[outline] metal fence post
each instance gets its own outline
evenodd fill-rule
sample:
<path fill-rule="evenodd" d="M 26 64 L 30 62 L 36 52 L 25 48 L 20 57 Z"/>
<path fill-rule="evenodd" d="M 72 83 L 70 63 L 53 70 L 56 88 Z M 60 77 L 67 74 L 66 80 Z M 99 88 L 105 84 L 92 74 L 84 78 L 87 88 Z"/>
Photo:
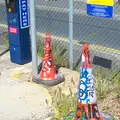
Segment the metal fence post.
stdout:
<path fill-rule="evenodd" d="M 36 23 L 35 8 L 35 0 L 30 0 L 30 21 L 31 33 L 30 31 L 31 35 L 31 43 L 32 57 L 32 72 L 33 76 L 36 76 L 38 72 L 38 65 L 37 50 L 37 46 L 36 31 Z"/>
<path fill-rule="evenodd" d="M 68 48 L 69 54 L 69 68 L 72 69 L 73 69 L 73 0 L 69 0 L 69 50 Z"/>

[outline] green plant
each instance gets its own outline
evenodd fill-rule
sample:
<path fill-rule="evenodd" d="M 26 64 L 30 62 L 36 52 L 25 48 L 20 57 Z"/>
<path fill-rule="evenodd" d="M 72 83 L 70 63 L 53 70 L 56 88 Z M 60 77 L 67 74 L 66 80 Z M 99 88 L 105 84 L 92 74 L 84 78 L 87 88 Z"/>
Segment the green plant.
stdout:
<path fill-rule="evenodd" d="M 8 34 L 6 31 L 3 35 L 4 42 L 4 46 L 9 48 L 9 45 Z"/>
<path fill-rule="evenodd" d="M 120 91 L 119 86 L 120 88 L 120 84 L 117 83 L 117 82 L 120 78 L 119 79 L 120 74 L 117 74 L 117 76 L 115 76 L 117 72 L 103 68 L 99 66 L 95 67 L 93 69 L 93 75 L 95 76 L 94 78 L 96 91 L 97 93 L 97 98 L 100 99 L 104 99 L 107 95 L 109 93 L 117 89 L 119 90 L 117 91 Z"/>
<path fill-rule="evenodd" d="M 94 78 L 95 85 L 97 97 L 99 99 L 104 99 L 108 93 L 109 93 L 114 89 L 114 85 L 113 85 L 112 81 L 109 80 L 105 78 L 105 77 L 98 73 Z"/>
<path fill-rule="evenodd" d="M 53 102 L 57 112 L 56 115 L 51 119 L 54 120 L 59 120 L 69 114 L 70 112 L 75 111 L 77 102 L 77 96 L 73 96 L 73 98 L 71 94 L 69 97 L 63 94 L 62 92 L 62 88 L 58 86 L 56 90 L 54 92 L 54 96 L 53 94 L 54 98 Z"/>
<path fill-rule="evenodd" d="M 42 40 L 38 40 L 38 56 L 39 56 L 43 57 L 44 55 L 44 42 Z"/>
<path fill-rule="evenodd" d="M 59 119 L 64 117 L 70 113 L 71 112 L 76 110 L 76 101 L 77 101 L 75 96 L 73 97 L 68 97 L 64 95 L 63 99 L 59 100 L 59 101 L 56 106 L 56 110 L 57 109 L 59 113 L 57 117 L 55 118 Z"/>
<path fill-rule="evenodd" d="M 116 80 L 115 84 L 116 82 L 116 88 L 119 95 L 120 95 L 120 77 L 118 80 Z"/>
<path fill-rule="evenodd" d="M 120 105 L 120 73 L 119 76 L 117 80 L 115 82 L 116 86 L 116 90 L 118 102 Z"/>

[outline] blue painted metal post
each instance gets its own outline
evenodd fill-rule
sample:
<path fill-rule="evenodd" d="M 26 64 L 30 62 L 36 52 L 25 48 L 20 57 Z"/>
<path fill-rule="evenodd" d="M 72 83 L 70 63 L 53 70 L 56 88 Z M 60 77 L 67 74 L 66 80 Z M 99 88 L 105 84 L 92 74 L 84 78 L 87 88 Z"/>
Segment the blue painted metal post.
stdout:
<path fill-rule="evenodd" d="M 35 12 L 35 0 L 30 0 L 30 20 L 31 34 L 31 40 L 32 46 L 31 44 L 32 52 L 32 72 L 33 76 L 37 76 L 38 70 L 38 63 L 37 50 L 37 46 L 36 31 L 36 21 L 35 17 L 36 19 Z"/>
<path fill-rule="evenodd" d="M 72 69 L 73 69 L 73 0 L 69 0 L 69 68 Z"/>

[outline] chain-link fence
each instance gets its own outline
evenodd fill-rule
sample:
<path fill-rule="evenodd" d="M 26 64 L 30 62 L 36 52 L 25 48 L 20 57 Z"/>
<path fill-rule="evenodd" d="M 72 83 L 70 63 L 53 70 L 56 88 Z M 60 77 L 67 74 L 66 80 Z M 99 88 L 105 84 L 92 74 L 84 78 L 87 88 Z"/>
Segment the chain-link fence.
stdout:
<path fill-rule="evenodd" d="M 0 10 L 1 8 L 0 14 L 1 18 L 0 16 L 0 56 L 1 56 L 8 51 L 8 47 L 9 45 L 8 41 L 8 37 L 7 34 L 8 36 L 7 31 L 7 27 L 6 22 L 7 24 L 7 20 L 6 17 L 7 19 L 6 15 L 7 17 L 6 12 L 5 5 L 5 1 L 0 0 Z"/>
<path fill-rule="evenodd" d="M 73 0 L 73 40 L 74 44 L 73 51 L 73 63 L 74 61 L 73 67 L 75 68 L 79 66 L 81 59 L 81 43 L 86 42 L 90 44 L 90 46 L 91 58 L 94 64 L 98 66 L 102 66 L 107 69 L 115 71 L 115 74 L 119 72 L 120 70 L 120 17 L 120 5 L 118 1 L 115 1 L 114 8 L 114 13 L 113 18 L 109 19 L 93 17 L 88 16 L 86 13 L 86 1 L 84 0 Z M 54 48 L 53 49 L 59 53 L 59 54 L 55 56 L 61 56 L 62 58 L 60 62 L 59 63 L 65 61 L 64 65 L 62 66 L 68 66 L 68 54 L 69 32 L 69 0 L 35 0 L 36 14 L 36 23 L 38 39 L 39 40 L 38 44 L 39 48 L 38 51 L 42 51 L 43 47 L 39 46 L 44 43 L 40 43 L 45 39 L 45 33 L 48 32 L 51 34 L 52 42 Z M 1 7 L 0 16 L 0 22 L 1 26 L 0 29 L 0 33 L 7 31 L 7 27 L 5 27 L 6 23 L 6 14 L 5 3 L 1 0 L 0 1 L 0 9 Z M 54 56 L 56 60 L 58 58 Z"/>
<path fill-rule="evenodd" d="M 81 43 L 86 42 L 90 44 L 91 59 L 92 59 L 94 65 L 101 66 L 104 68 L 107 68 L 107 70 L 119 71 L 120 67 L 120 42 L 119 38 L 120 34 L 120 5 L 117 0 L 116 2 L 115 0 L 114 9 L 114 14 L 112 19 L 99 18 L 95 17 L 91 17 L 86 14 L 86 2 L 83 0 L 74 0 L 73 3 L 73 37 L 74 41 L 73 54 L 73 62 L 74 62 L 73 66 L 74 68 L 78 66 L 79 66 L 81 59 L 81 44 L 78 43 Z M 68 62 L 68 56 L 69 26 L 69 0 L 65 1 L 66 0 L 37 0 L 36 3 L 36 11 L 37 31 L 41 33 L 41 36 L 47 32 L 50 32 L 52 36 L 52 40 L 56 41 L 57 46 L 61 46 L 64 48 L 64 52 L 62 55 L 66 58 L 66 62 Z"/>

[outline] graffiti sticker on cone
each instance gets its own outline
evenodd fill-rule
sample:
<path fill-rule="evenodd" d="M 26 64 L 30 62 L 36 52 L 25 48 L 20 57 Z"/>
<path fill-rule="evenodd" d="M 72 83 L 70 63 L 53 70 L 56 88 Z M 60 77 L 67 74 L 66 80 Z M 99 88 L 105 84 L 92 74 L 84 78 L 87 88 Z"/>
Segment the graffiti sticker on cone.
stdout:
<path fill-rule="evenodd" d="M 106 18 L 112 18 L 113 16 L 113 7 L 114 1 L 112 0 L 87 0 L 87 8 L 86 6 L 87 10 L 87 14 L 91 16 L 101 17 Z"/>
<path fill-rule="evenodd" d="M 78 100 L 83 104 L 91 104 L 96 102 L 96 93 L 94 85 L 93 77 L 92 73 L 92 69 L 90 68 L 86 68 L 88 69 L 81 68 L 81 72 L 82 74 L 80 78 L 79 92 L 78 96 Z"/>

